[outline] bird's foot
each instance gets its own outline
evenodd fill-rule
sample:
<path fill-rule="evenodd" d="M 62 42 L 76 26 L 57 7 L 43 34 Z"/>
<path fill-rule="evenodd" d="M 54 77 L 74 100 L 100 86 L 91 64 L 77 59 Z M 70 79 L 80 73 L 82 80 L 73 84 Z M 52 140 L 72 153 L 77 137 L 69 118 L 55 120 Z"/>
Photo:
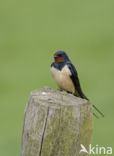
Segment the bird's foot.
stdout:
<path fill-rule="evenodd" d="M 68 95 L 69 94 L 75 95 L 71 92 L 67 91 Z"/>

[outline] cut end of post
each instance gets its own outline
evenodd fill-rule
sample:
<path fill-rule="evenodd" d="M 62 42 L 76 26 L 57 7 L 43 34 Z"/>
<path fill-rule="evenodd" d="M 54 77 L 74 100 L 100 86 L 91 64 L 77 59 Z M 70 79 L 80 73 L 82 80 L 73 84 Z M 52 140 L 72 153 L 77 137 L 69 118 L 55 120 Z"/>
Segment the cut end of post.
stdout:
<path fill-rule="evenodd" d="M 91 142 L 93 127 L 93 121 L 92 104 L 88 101 L 67 93 L 56 90 L 46 87 L 45 87 L 38 90 L 33 91 L 30 96 L 29 101 L 26 108 L 24 119 L 23 132 L 22 137 L 21 156 L 56 156 L 76 156 L 80 155 L 81 156 L 80 149 L 81 149 L 80 145 L 83 144 L 87 150 Z"/>

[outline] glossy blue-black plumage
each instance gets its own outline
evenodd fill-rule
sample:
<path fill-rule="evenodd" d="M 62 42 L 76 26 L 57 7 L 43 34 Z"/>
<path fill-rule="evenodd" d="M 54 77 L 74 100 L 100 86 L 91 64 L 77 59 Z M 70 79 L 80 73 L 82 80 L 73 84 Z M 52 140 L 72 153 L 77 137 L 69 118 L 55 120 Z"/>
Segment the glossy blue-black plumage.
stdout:
<path fill-rule="evenodd" d="M 62 69 L 66 64 L 66 62 L 62 62 L 58 64 L 59 63 L 53 62 L 51 65 L 51 67 L 53 67 L 61 71 Z"/>
<path fill-rule="evenodd" d="M 71 78 L 76 90 L 80 96 L 80 97 L 88 100 L 87 98 L 82 91 L 79 80 L 77 71 L 76 70 L 74 66 L 71 62 L 68 62 L 67 65 L 70 70 L 70 72 L 73 74 L 69 76 L 71 77 L 69 78 Z"/>

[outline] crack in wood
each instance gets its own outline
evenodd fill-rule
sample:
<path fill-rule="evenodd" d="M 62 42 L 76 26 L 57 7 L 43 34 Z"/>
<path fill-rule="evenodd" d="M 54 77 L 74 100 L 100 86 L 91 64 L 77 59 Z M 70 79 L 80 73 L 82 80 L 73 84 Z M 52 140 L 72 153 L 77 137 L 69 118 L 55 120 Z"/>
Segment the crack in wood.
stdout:
<path fill-rule="evenodd" d="M 76 141 L 76 149 L 75 147 L 76 150 L 74 155 L 76 155 L 77 151 L 77 148 L 79 140 L 80 134 L 81 122 L 81 106 L 80 109 L 79 113 L 79 117 L 78 121 L 79 119 L 78 124 L 78 128 Z"/>
<path fill-rule="evenodd" d="M 44 128 L 42 136 L 40 149 L 39 156 L 41 156 L 42 152 L 42 150 L 44 138 L 46 128 L 48 116 L 49 114 L 49 108 L 48 106 L 47 114 L 45 122 Z"/>

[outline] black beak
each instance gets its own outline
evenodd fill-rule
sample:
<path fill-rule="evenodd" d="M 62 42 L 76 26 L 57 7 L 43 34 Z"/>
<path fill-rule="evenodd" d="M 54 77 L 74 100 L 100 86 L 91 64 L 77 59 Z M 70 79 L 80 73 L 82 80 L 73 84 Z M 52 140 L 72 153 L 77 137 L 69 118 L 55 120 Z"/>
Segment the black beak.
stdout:
<path fill-rule="evenodd" d="M 60 56 L 54 55 L 54 58 L 58 58 Z"/>

